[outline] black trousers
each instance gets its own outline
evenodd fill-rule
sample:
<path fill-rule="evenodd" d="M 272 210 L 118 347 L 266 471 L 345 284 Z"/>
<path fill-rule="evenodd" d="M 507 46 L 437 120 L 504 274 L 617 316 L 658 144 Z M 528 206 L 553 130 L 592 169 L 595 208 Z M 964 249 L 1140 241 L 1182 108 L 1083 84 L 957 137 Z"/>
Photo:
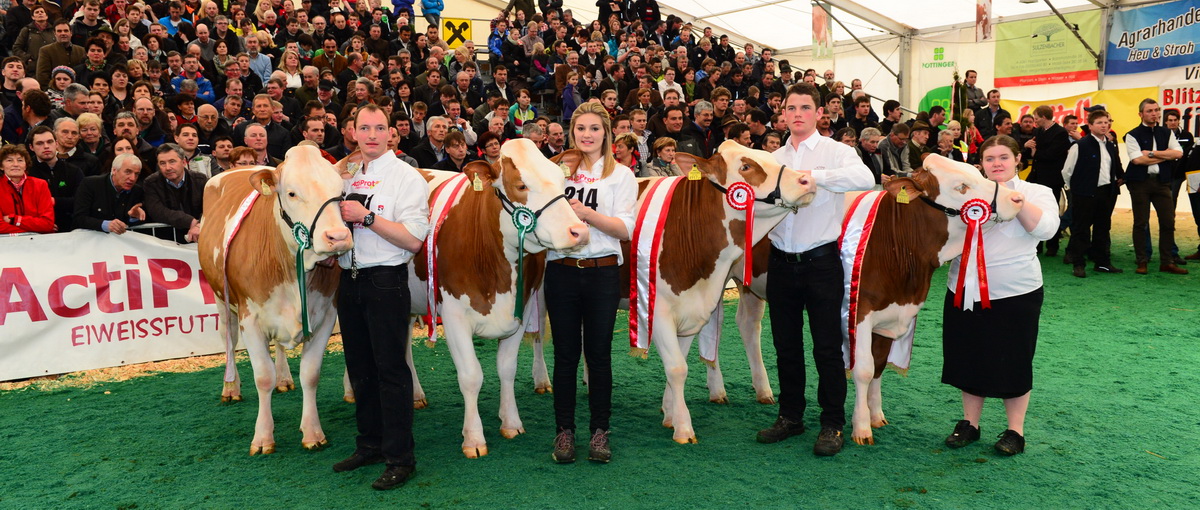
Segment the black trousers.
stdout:
<path fill-rule="evenodd" d="M 1117 196 L 1117 188 L 1112 185 L 1096 187 L 1094 196 L 1082 196 L 1075 193 L 1072 197 L 1072 211 L 1071 236 L 1066 253 L 1076 266 L 1085 266 L 1085 256 L 1098 266 L 1111 266 L 1111 220 Z"/>
<path fill-rule="evenodd" d="M 589 432 L 597 429 L 608 430 L 610 426 L 612 385 L 611 354 L 616 311 L 620 299 L 619 266 L 579 268 L 549 262 L 545 277 L 546 304 L 554 346 L 553 384 L 555 417 L 558 430 L 574 430 L 578 371 L 581 353 L 586 356 L 589 378 L 588 397 L 590 413 Z"/>
<path fill-rule="evenodd" d="M 829 254 L 797 262 L 788 259 L 797 255 L 784 253 L 773 247 L 769 263 L 769 277 L 766 289 L 774 344 L 777 354 L 780 394 L 780 417 L 801 422 L 806 406 L 805 392 L 806 380 L 803 338 L 804 316 L 803 311 L 807 311 L 813 346 L 813 356 L 818 376 L 817 401 L 821 408 L 820 426 L 841 430 L 845 426 L 846 374 L 842 351 L 841 310 L 844 294 L 843 267 L 835 249 Z"/>
<path fill-rule="evenodd" d="M 1193 218 L 1197 227 L 1197 231 L 1200 232 L 1200 193 L 1189 193 L 1188 196 L 1192 210 Z M 1200 244 L 1197 247 L 1197 252 L 1200 252 Z"/>
<path fill-rule="evenodd" d="M 1149 228 L 1150 205 L 1154 206 L 1159 225 L 1159 255 L 1161 263 L 1168 264 L 1173 262 L 1175 205 L 1173 201 L 1169 184 L 1159 182 L 1155 176 L 1150 176 L 1144 181 L 1126 183 L 1130 193 L 1133 216 L 1133 238 L 1136 261 L 1140 264 L 1148 263 L 1149 257 L 1147 253 L 1150 238 Z"/>
<path fill-rule="evenodd" d="M 356 419 L 359 434 L 356 439 L 357 452 L 366 453 L 381 453 L 389 466 L 415 466 L 413 430 L 413 388 L 412 377 L 406 359 L 406 348 L 410 294 L 407 284 L 407 270 L 404 264 L 397 266 L 383 266 L 359 269 L 357 278 L 351 278 L 351 271 L 343 271 L 338 291 L 338 312 L 348 373 L 356 399 Z"/>

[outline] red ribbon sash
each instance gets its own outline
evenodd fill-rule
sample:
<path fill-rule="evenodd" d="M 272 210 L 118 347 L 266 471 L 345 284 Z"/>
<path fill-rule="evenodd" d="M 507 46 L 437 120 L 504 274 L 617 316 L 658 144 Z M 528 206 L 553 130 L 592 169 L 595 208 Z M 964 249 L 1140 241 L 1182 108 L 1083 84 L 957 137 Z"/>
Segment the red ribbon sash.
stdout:
<path fill-rule="evenodd" d="M 728 187 L 725 195 L 726 201 L 731 208 L 740 211 L 746 211 L 746 225 L 744 231 L 744 270 L 742 278 L 743 285 L 750 286 L 752 278 L 752 263 L 754 211 L 755 193 L 754 188 L 744 182 L 736 182 Z"/>
<path fill-rule="evenodd" d="M 980 300 L 983 309 L 990 309 L 990 301 L 986 271 L 986 265 L 984 253 L 982 225 L 990 219 L 992 212 L 990 206 L 986 201 L 979 199 L 973 199 L 966 202 L 961 208 L 959 217 L 967 226 L 956 285 L 954 306 L 962 308 L 963 296 L 971 251 L 974 243 L 977 254 L 977 270 L 979 282 Z"/>

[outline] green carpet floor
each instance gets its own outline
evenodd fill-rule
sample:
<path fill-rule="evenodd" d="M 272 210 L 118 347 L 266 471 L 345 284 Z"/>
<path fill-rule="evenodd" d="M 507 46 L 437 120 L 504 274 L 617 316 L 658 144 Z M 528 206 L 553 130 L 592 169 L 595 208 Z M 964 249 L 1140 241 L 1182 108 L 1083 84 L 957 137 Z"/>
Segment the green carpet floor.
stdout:
<path fill-rule="evenodd" d="M 652 349 L 649 361 L 627 357 L 623 313 L 614 342 L 613 463 L 554 465 L 549 457 L 553 431 L 552 395 L 534 395 L 530 376 L 531 350 L 522 346 L 517 397 L 527 433 L 510 441 L 500 437 L 493 340 L 476 342 L 486 377 L 480 403 L 491 455 L 472 461 L 460 455 L 462 403 L 447 347 L 417 348 L 414 354 L 431 407 L 415 412 L 418 474 L 402 489 L 380 494 L 369 487 L 380 467 L 335 475 L 329 467 L 353 450 L 353 406 L 341 402 L 342 355 L 327 355 L 318 400 L 330 448 L 316 453 L 301 450 L 299 427 L 300 392 L 274 395 L 278 451 L 270 456 L 247 457 L 256 411 L 252 382 L 245 383 L 246 402 L 220 406 L 221 369 L 158 375 L 83 389 L 0 392 L 0 508 L 454 508 L 1195 508 L 1200 505 L 1200 450 L 1199 369 L 1200 276 L 1133 275 L 1131 259 L 1116 257 L 1128 273 L 1075 279 L 1059 261 L 1045 258 L 1046 298 L 1035 368 L 1035 386 L 1026 427 L 1027 453 L 1009 459 L 996 456 L 990 445 L 1005 427 L 1002 404 L 989 400 L 982 421 L 983 441 L 957 451 L 941 445 L 961 413 L 957 391 L 940 383 L 940 319 L 945 268 L 935 276 L 931 300 L 920 318 L 910 375 L 884 374 L 884 406 L 891 425 L 876 431 L 876 446 L 849 445 L 835 458 L 814 458 L 815 378 L 809 377 L 808 433 L 771 446 L 754 442 L 755 431 L 772 423 L 778 407 L 756 403 L 730 308 L 721 353 L 731 404 L 708 404 L 703 367 L 693 349 L 687 394 L 700 444 L 675 445 L 658 412 L 664 380 L 661 362 Z M 764 352 L 775 392 L 774 355 L 766 326 Z M 253 380 L 248 361 L 240 365 L 243 381 Z M 580 423 L 586 423 L 585 397 L 581 391 Z"/>

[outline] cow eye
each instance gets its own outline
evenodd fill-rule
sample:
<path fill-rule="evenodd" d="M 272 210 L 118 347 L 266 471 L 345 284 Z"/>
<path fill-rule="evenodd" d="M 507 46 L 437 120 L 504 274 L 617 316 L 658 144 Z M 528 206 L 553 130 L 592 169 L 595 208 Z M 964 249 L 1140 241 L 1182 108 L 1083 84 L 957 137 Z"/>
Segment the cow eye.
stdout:
<path fill-rule="evenodd" d="M 288 194 L 289 198 L 294 198 L 296 197 L 296 193 L 293 191 L 289 191 Z"/>
<path fill-rule="evenodd" d="M 743 164 L 739 169 L 740 172 L 745 172 L 750 170 L 750 166 L 746 164 Z"/>
<path fill-rule="evenodd" d="M 970 188 L 967 184 L 960 184 L 953 189 L 961 194 L 965 194 Z"/>
<path fill-rule="evenodd" d="M 523 192 L 527 191 L 528 189 L 528 187 L 524 184 L 522 183 L 517 186 L 517 190 Z"/>

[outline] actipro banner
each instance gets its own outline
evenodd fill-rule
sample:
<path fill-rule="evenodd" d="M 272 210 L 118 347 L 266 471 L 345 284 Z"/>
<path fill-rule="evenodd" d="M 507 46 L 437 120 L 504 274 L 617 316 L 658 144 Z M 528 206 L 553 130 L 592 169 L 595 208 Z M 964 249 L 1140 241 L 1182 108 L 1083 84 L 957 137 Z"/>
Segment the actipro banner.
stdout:
<path fill-rule="evenodd" d="M 995 61 L 995 76 L 994 84 L 997 88 L 1097 80 L 1098 75 L 1096 60 L 1056 15 L 1032 19 L 1001 23 L 996 26 Z M 1080 34 L 1094 49 L 1100 42 L 1101 10 L 1091 10 L 1064 15 L 1068 22 L 1077 27 Z"/>
<path fill-rule="evenodd" d="M 1001 99 L 1001 107 L 1009 112 L 1017 119 L 1026 114 L 1032 114 L 1033 109 L 1042 105 L 1047 105 L 1053 108 L 1055 121 L 1062 125 L 1065 115 L 1074 115 L 1080 119 L 1080 124 L 1086 123 L 1088 112 L 1084 109 L 1097 105 L 1103 105 L 1110 114 L 1113 121 L 1112 125 L 1119 138 L 1123 138 L 1126 133 L 1136 127 L 1140 121 L 1137 114 L 1139 104 L 1143 99 L 1159 97 L 1159 87 L 1147 87 L 1134 89 L 1106 90 L 1062 98 L 1036 101 L 1018 101 Z"/>
<path fill-rule="evenodd" d="M 224 343 L 218 332 L 218 311 L 214 295 L 200 271 L 196 250 L 133 232 L 119 236 L 92 231 L 34 236 L 0 237 L 0 381 L 222 352 Z"/>
<path fill-rule="evenodd" d="M 1112 27 L 1107 45 L 1105 73 L 1109 75 L 1139 73 L 1200 64 L 1200 55 L 1196 51 L 1196 40 L 1200 31 L 1200 0 L 1181 0 L 1173 2 L 1129 9 L 1122 9 L 1114 13 Z M 1191 80 L 1200 76 L 1199 71 Z"/>

